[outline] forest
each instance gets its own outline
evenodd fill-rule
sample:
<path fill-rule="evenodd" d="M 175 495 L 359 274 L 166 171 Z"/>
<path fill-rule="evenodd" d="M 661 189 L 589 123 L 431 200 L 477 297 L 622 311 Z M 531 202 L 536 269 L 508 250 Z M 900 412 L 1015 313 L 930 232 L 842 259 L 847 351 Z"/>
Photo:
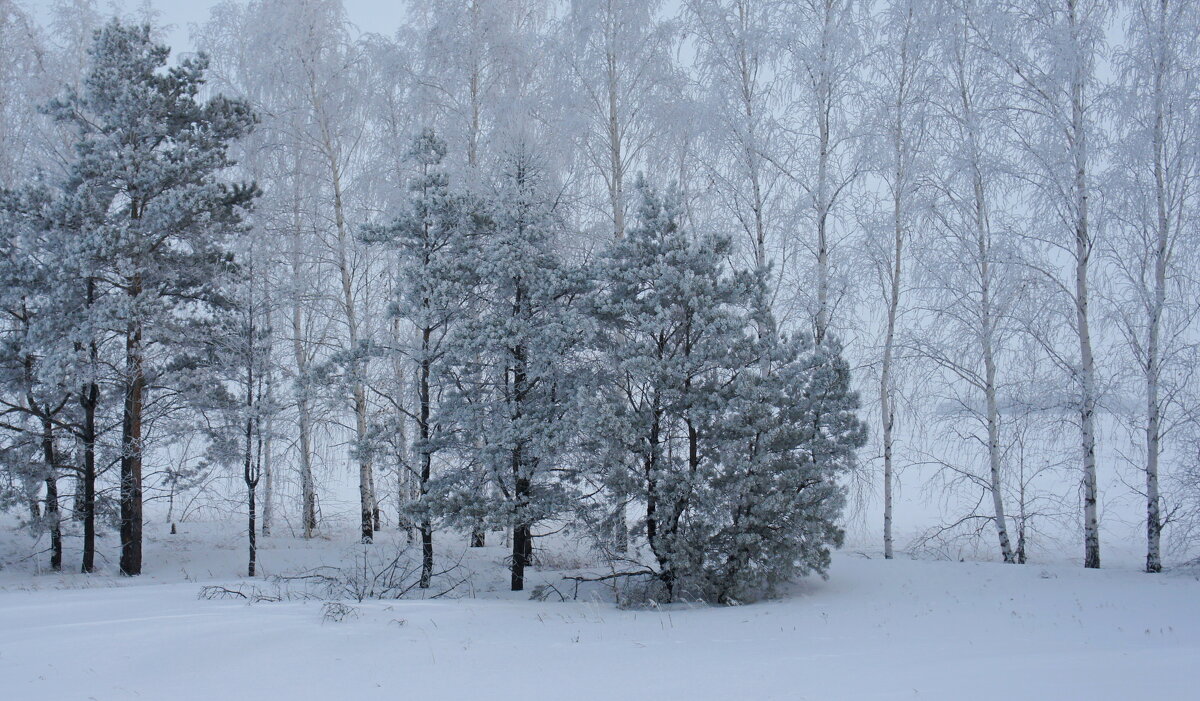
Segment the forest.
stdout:
<path fill-rule="evenodd" d="M 503 546 L 509 587 L 522 591 L 544 538 L 584 543 L 610 573 L 657 601 L 754 602 L 807 573 L 824 574 L 847 532 L 882 555 L 1029 563 L 1063 558 L 1097 569 L 1107 541 L 1151 574 L 1196 558 L 1200 513 L 1197 242 L 1200 210 L 1200 6 L 1176 0 L 682 0 L 672 3 L 632 0 L 411 0 L 401 27 L 356 26 L 339 0 L 222 0 L 190 31 L 191 47 L 173 47 L 154 7 L 112 11 L 91 0 L 0 1 L 0 508 L 39 569 L 143 573 L 145 533 L 203 521 L 239 522 L 252 578 L 259 537 L 333 538 L 369 545 L 388 530 L 402 534 L 417 589 L 427 590 L 462 548 Z"/>
<path fill-rule="evenodd" d="M 0 0 L 0 697 L 55 699 L 575 699 L 1164 699 L 1193 697 L 1200 646 L 1200 61 L 1200 4 L 1192 0 L 198 0 Z"/>

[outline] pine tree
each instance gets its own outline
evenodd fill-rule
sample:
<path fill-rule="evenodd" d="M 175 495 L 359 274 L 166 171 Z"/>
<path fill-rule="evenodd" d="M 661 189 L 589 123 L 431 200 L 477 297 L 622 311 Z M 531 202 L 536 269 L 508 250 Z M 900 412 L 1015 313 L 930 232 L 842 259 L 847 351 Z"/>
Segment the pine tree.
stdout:
<path fill-rule="evenodd" d="M 47 438 L 57 431 L 64 440 L 78 440 L 79 464 L 69 465 L 67 450 L 54 448 L 56 440 L 42 440 L 41 453 L 47 465 L 74 470 L 78 479 L 74 516 L 83 524 L 82 572 L 94 571 L 97 507 L 98 449 L 106 420 L 101 414 L 102 365 L 109 361 L 106 351 L 111 334 L 106 332 L 97 260 L 88 238 L 100 222 L 96 205 L 87 192 L 72 188 L 70 183 L 53 185 L 39 178 L 0 198 L 0 217 L 7 235 L 3 269 L 3 308 L 12 326 L 6 345 L 5 367 L 22 369 L 6 377 L 5 414 L 19 413 L 42 424 L 40 433 Z M 35 389 L 44 400 L 32 402 L 28 392 Z"/>
<path fill-rule="evenodd" d="M 66 373 L 71 369 L 71 323 L 79 320 L 68 306 L 72 289 L 70 261 L 55 220 L 63 209 L 53 190 L 38 181 L 16 192 L 0 192 L 0 230 L 4 231 L 0 252 L 0 427 L 9 432 L 11 443 L 0 457 L 8 474 L 18 476 L 23 489 L 15 497 L 26 500 L 35 531 L 50 534 L 50 569 L 57 571 L 62 567 L 62 529 L 57 480 L 66 466 L 63 436 L 74 423 L 71 387 Z M 38 485 L 44 485 L 44 496 L 39 504 L 37 498 Z"/>
<path fill-rule="evenodd" d="M 623 486 L 645 506 L 644 536 L 667 601 L 686 595 L 731 602 L 763 595 L 794 575 L 826 571 L 830 546 L 841 544 L 841 531 L 836 525 L 845 498 L 836 480 L 865 440 L 865 428 L 857 418 L 858 398 L 850 389 L 848 367 L 831 335 L 817 346 L 807 337 L 788 338 L 777 333 L 765 303 L 765 272 L 731 273 L 725 263 L 731 247 L 727 237 L 691 234 L 684 226 L 680 196 L 675 190 L 660 194 L 642 180 L 638 185 L 642 200 L 638 220 L 625 240 L 614 245 L 604 262 L 604 287 L 595 311 L 608 330 L 607 362 L 615 371 L 602 401 L 607 404 L 607 434 L 636 465 L 634 482 Z M 624 471 L 609 469 L 609 479 L 620 479 Z"/>
<path fill-rule="evenodd" d="M 409 155 L 419 170 L 410 187 L 412 195 L 406 211 L 388 226 L 368 228 L 363 235 L 368 241 L 389 246 L 397 252 L 400 281 L 391 313 L 413 329 L 413 340 L 395 339 L 400 353 L 415 365 L 417 410 L 409 412 L 401 406 L 418 430 L 412 445 L 418 495 L 414 503 L 407 505 L 411 516 L 418 522 L 422 544 L 421 588 L 428 588 L 433 571 L 433 514 L 429 497 L 435 456 L 446 444 L 448 427 L 439 420 L 440 404 L 448 379 L 443 370 L 447 338 L 463 314 L 473 274 L 464 253 L 472 222 L 463 196 L 452 192 L 443 164 L 447 145 L 431 130 L 426 130 L 415 139 Z"/>
<path fill-rule="evenodd" d="M 850 384 L 850 373 L 839 343 L 829 334 L 818 346 L 807 335 L 769 338 L 762 350 L 769 355 L 768 370 L 740 371 L 721 399 L 720 466 L 713 484 L 715 511 L 707 515 L 714 527 L 710 532 L 697 534 L 708 549 L 705 558 L 706 593 L 723 602 L 743 601 L 773 592 L 780 583 L 812 572 L 824 574 L 830 563 L 830 546 L 841 546 L 843 533 L 837 523 L 846 499 L 837 478 L 853 464 L 855 450 L 866 444 L 866 428 L 856 415 L 860 403 Z"/>
<path fill-rule="evenodd" d="M 610 330 L 607 362 L 616 370 L 606 401 L 612 403 L 611 437 L 634 462 L 632 483 L 613 487 L 615 492 L 626 490 L 645 506 L 644 534 L 668 599 L 675 597 L 678 579 L 696 571 L 702 563 L 685 534 L 697 487 L 708 481 L 711 462 L 707 450 L 716 414 L 711 401 L 722 380 L 722 369 L 746 364 L 736 357 L 746 348 L 744 301 L 750 296 L 750 279 L 724 273 L 722 261 L 731 248 L 728 239 L 712 236 L 693 237 L 682 226 L 682 204 L 677 190 L 661 195 L 640 178 L 636 186 L 642 197 L 637 220 L 625 239 L 614 244 L 602 265 L 604 289 L 595 311 Z M 622 470 L 613 470 L 608 479 L 623 479 Z"/>
<path fill-rule="evenodd" d="M 558 225 L 542 170 L 526 148 L 520 147 L 507 158 L 508 167 L 486 207 L 486 221 L 469 254 L 470 267 L 477 276 L 472 295 L 472 311 L 449 339 L 448 361 L 456 389 L 447 396 L 447 417 L 456 427 L 456 448 L 464 460 L 440 482 L 440 492 L 452 521 L 471 528 L 478 522 L 512 529 L 511 590 L 523 590 L 526 567 L 532 564 L 534 529 L 539 522 L 567 513 L 574 502 L 563 458 L 571 443 L 581 388 L 573 363 L 588 326 L 573 303 L 583 279 L 560 261 L 553 248 Z M 479 484 L 479 474 L 487 475 L 487 484 Z"/>
<path fill-rule="evenodd" d="M 91 53 L 91 68 L 81 91 L 72 91 L 49 108 L 53 116 L 75 128 L 77 140 L 68 189 L 89 206 L 95 224 L 87 233 L 88 259 L 106 264 L 95 277 L 116 292 L 107 314 L 125 341 L 121 383 L 123 399 L 121 446 L 121 571 L 130 576 L 142 572 L 142 498 L 143 424 L 148 382 L 162 367 L 147 355 L 147 349 L 160 344 L 167 352 L 196 333 L 187 329 L 204 321 L 204 314 L 229 272 L 226 240 L 257 192 L 253 187 L 223 183 L 219 173 L 233 164 L 227 154 L 228 144 L 248 131 L 256 120 L 245 103 L 216 96 L 202 102 L 198 97 L 208 62 L 203 54 L 167 69 L 169 48 L 153 43 L 149 26 L 131 27 L 114 20 L 97 33 Z"/>

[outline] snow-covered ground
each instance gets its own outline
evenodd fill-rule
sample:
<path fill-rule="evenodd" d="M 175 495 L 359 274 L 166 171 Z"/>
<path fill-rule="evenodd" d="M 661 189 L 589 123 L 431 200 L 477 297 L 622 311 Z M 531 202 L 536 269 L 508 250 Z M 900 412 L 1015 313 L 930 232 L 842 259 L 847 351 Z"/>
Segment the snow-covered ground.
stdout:
<path fill-rule="evenodd" d="M 475 572 L 473 595 L 447 599 L 350 602 L 354 612 L 339 622 L 327 621 L 320 601 L 257 603 L 197 598 L 203 584 L 242 586 L 243 548 L 235 529 L 184 524 L 178 536 L 154 535 L 147 550 L 147 575 L 130 581 L 105 573 L 89 576 L 30 573 L 30 562 L 9 558 L 0 572 L 0 699 L 205 699 L 598 699 L 1072 699 L 1196 698 L 1195 665 L 1200 659 L 1200 577 L 1184 571 L 1151 577 L 1131 570 L 1085 571 L 1076 567 L 902 560 L 885 561 L 850 551 L 837 554 L 829 580 L 806 580 L 780 600 L 740 607 L 679 606 L 623 611 L 592 590 L 576 601 L 536 601 L 504 591 L 501 547 L 469 552 L 463 566 Z M 280 537 L 266 539 L 261 561 L 268 572 L 284 572 L 353 558 L 361 551 L 340 538 L 311 541 Z M 578 567 L 582 556 L 564 547 L 544 554 L 550 567 Z M 561 582 L 561 573 L 544 567 L 534 582 Z"/>

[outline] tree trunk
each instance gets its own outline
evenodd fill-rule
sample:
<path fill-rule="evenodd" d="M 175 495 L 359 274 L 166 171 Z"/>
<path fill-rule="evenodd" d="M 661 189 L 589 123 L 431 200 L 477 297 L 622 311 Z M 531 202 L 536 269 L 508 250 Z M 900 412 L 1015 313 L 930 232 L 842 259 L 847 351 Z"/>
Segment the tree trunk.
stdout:
<path fill-rule="evenodd" d="M 829 323 L 829 287 L 830 283 L 829 260 L 828 220 L 832 204 L 830 200 L 829 166 L 831 139 L 832 84 L 826 64 L 829 58 L 824 54 L 830 50 L 829 37 L 834 19 L 831 8 L 826 8 L 823 19 L 821 66 L 814 85 L 816 101 L 816 119 L 818 135 L 817 180 L 814 196 L 817 232 L 817 309 L 814 327 L 817 344 L 823 343 Z"/>
<path fill-rule="evenodd" d="M 893 221 L 894 225 L 894 245 L 892 266 L 890 270 L 888 310 L 880 382 L 880 395 L 884 472 L 883 500 L 884 512 L 884 559 L 893 559 L 893 482 L 894 478 L 893 449 L 894 408 L 892 401 L 892 370 L 895 330 L 900 294 L 901 260 L 903 241 L 903 232 L 901 214 L 901 198 L 897 195 L 894 199 Z"/>
<path fill-rule="evenodd" d="M 1019 515 L 1017 523 L 1018 533 L 1016 556 L 1016 564 L 1027 564 L 1027 530 L 1028 508 L 1027 504 L 1024 448 L 1022 448 L 1020 483 L 1018 498 Z"/>
<path fill-rule="evenodd" d="M 1003 562 L 1014 563 L 1014 558 L 1007 529 L 1007 521 L 1004 508 L 1001 476 L 1002 453 L 1000 443 L 1000 417 L 997 405 L 995 380 L 996 370 L 991 348 L 990 333 L 985 343 L 984 359 L 985 365 L 985 395 L 987 416 L 989 471 L 990 478 L 989 482 L 993 505 L 994 517 Z"/>
<path fill-rule="evenodd" d="M 46 490 L 44 516 L 50 533 L 51 549 L 50 567 L 54 571 L 62 571 L 62 550 L 61 517 L 57 481 L 57 458 L 54 444 L 53 427 L 51 419 L 48 415 L 42 415 L 42 442 L 43 458 L 46 464 L 47 473 L 45 479 Z"/>
<path fill-rule="evenodd" d="M 96 464 L 96 414 L 99 397 L 99 386 L 94 382 L 89 382 L 82 390 L 80 400 L 83 411 L 81 437 L 83 452 L 82 479 L 82 508 L 83 536 L 81 573 L 92 573 L 95 567 L 96 517 L 96 481 L 97 477 Z M 96 350 L 94 342 L 91 346 L 93 368 L 95 359 Z"/>
<path fill-rule="evenodd" d="M 264 449 L 261 458 L 263 462 L 263 470 L 264 488 L 261 533 L 264 537 L 269 537 L 271 533 L 271 522 L 273 514 L 272 500 L 273 496 L 273 471 L 271 447 L 270 424 L 268 423 L 267 435 L 264 442 Z"/>
<path fill-rule="evenodd" d="M 423 327 L 421 338 L 422 353 L 419 370 L 418 389 L 420 404 L 418 426 L 420 441 L 420 454 L 421 464 L 418 488 L 421 507 L 421 520 L 420 527 L 422 546 L 422 570 L 420 580 L 420 588 L 429 588 L 433 570 L 433 552 L 432 525 L 428 512 L 428 500 L 429 482 L 431 478 L 432 452 L 430 444 L 431 395 L 430 381 L 432 361 L 429 356 L 432 342 L 432 329 Z"/>
<path fill-rule="evenodd" d="M 142 342 L 142 330 L 139 320 L 130 321 L 126 334 L 125 383 L 120 462 L 120 537 L 121 543 L 120 572 L 128 576 L 140 575 L 142 569 L 142 527 L 143 523 L 142 482 L 142 430 L 145 382 Z M 136 299 L 141 293 L 141 275 L 136 273 L 129 287 L 129 298 Z"/>
<path fill-rule="evenodd" d="M 248 511 L 248 565 L 247 572 L 249 577 L 254 577 L 256 573 L 257 545 L 256 534 L 256 489 L 259 479 L 259 471 L 253 464 L 253 430 L 254 422 L 252 418 L 247 418 L 245 432 L 246 447 L 244 457 L 244 479 L 247 489 Z"/>
<path fill-rule="evenodd" d="M 997 371 L 994 353 L 995 321 L 991 295 L 991 246 L 989 225 L 985 207 L 982 175 L 976 170 L 974 179 L 977 246 L 980 263 L 980 336 L 981 352 L 984 363 L 984 388 L 988 445 L 989 483 L 993 506 L 993 515 L 1003 561 L 1007 563 L 1015 562 L 1007 530 L 1007 521 L 1003 503 L 1002 460 L 1002 451 L 1000 443 L 1000 417 L 996 395 L 996 379 Z"/>
<path fill-rule="evenodd" d="M 255 375 L 254 368 L 256 359 L 255 328 L 253 321 L 253 307 L 248 314 L 250 321 L 246 338 L 247 353 L 245 401 L 244 407 L 248 414 L 245 420 L 245 428 L 244 432 L 245 444 L 243 472 L 244 481 L 247 488 L 248 510 L 248 577 L 255 577 L 257 552 L 256 533 L 256 488 L 261 475 L 261 462 L 254 461 L 255 436 L 257 423 L 254 413 L 258 403 L 255 399 Z M 259 437 L 258 458 L 261 461 L 262 452 L 261 431 L 257 431 Z"/>
<path fill-rule="evenodd" d="M 346 249 L 349 244 L 344 217 L 340 170 L 332 154 L 330 160 L 334 192 L 335 219 L 338 238 L 337 261 L 341 283 L 342 301 L 347 322 L 350 352 L 355 355 L 351 360 L 353 407 L 355 415 L 355 428 L 358 448 L 361 542 L 365 544 L 373 543 L 376 505 L 373 490 L 373 467 L 366 442 L 368 435 L 368 412 L 364 383 L 359 374 L 361 370 L 361 362 L 357 357 L 359 341 L 359 328 L 353 293 L 351 271 Z"/>
<path fill-rule="evenodd" d="M 305 333 L 303 316 L 304 312 L 301 296 L 297 290 L 291 302 L 292 343 L 297 375 L 297 399 L 302 512 L 301 519 L 304 539 L 311 539 L 317 527 L 315 482 L 313 473 L 312 454 L 312 418 L 307 386 L 309 367 L 309 359 L 304 344 Z M 299 208 L 299 193 L 295 191 L 292 215 L 293 221 L 291 263 L 294 284 L 298 285 L 303 273 L 301 264 L 299 240 L 301 228 Z"/>
<path fill-rule="evenodd" d="M 617 26 L 609 5 L 605 26 L 607 45 L 606 57 L 607 119 L 607 137 L 609 149 L 609 164 L 610 174 L 608 182 L 610 206 L 613 218 L 613 236 L 615 241 L 623 241 L 626 231 L 624 204 L 624 159 L 622 135 L 620 125 L 619 82 L 617 56 L 614 49 Z M 628 551 L 628 526 L 626 508 L 628 495 L 618 492 L 613 494 L 613 532 L 614 545 L 617 552 L 624 553 Z M 616 466 L 616 470 L 624 470 L 626 466 L 622 463 Z"/>
<path fill-rule="evenodd" d="M 471 0 L 469 7 L 470 21 L 470 34 L 465 48 L 470 52 L 470 65 L 468 83 L 470 110 L 470 118 L 468 128 L 468 166 L 471 176 L 471 187 L 478 186 L 478 149 L 481 130 L 481 119 L 483 88 L 481 77 L 483 69 L 482 46 L 484 40 L 482 33 L 479 0 Z"/>
<path fill-rule="evenodd" d="M 607 91 L 608 106 L 607 127 L 610 166 L 609 189 L 610 206 L 613 212 L 614 240 L 621 241 L 625 235 L 624 188 L 624 159 L 622 137 L 620 125 L 618 71 L 616 54 L 612 47 L 612 37 L 610 41 L 606 57 Z M 614 34 L 617 30 L 613 18 L 609 17 L 606 23 L 606 32 Z"/>
<path fill-rule="evenodd" d="M 1162 318 L 1166 303 L 1166 277 L 1170 245 L 1170 219 L 1168 212 L 1170 194 L 1166 184 L 1167 170 L 1165 148 L 1164 59 L 1156 57 L 1153 89 L 1154 98 L 1153 157 L 1156 207 L 1156 220 L 1154 260 L 1153 299 L 1149 313 L 1146 348 L 1145 371 L 1147 420 L 1145 431 L 1146 457 L 1147 539 L 1146 573 L 1158 573 L 1162 571 L 1161 552 L 1161 534 L 1163 527 L 1159 482 L 1160 443 L 1162 434 L 1160 392 Z M 1166 0 L 1163 0 L 1157 19 L 1157 35 L 1160 43 L 1166 43 Z M 1166 52 L 1165 46 L 1160 46 L 1159 51 Z"/>
<path fill-rule="evenodd" d="M 375 518 L 375 506 L 372 488 L 373 478 L 371 461 L 366 458 L 359 456 L 359 478 L 361 541 L 365 545 L 373 542 L 373 538 Z M 362 442 L 366 434 L 366 415 L 365 394 L 362 386 L 356 382 L 354 390 L 354 400 L 356 419 L 356 434 L 359 439 L 359 451 L 364 450 Z"/>
<path fill-rule="evenodd" d="M 256 509 L 255 488 L 253 484 L 249 484 L 247 492 L 248 500 L 248 569 L 247 567 L 248 577 L 256 577 L 257 544 L 256 543 Z"/>
<path fill-rule="evenodd" d="M 82 445 L 83 461 L 81 478 L 82 488 L 82 507 L 80 516 L 83 524 L 83 535 L 81 573 L 93 573 L 95 568 L 96 514 L 96 445 L 97 437 L 96 416 L 100 393 L 95 377 L 99 370 L 99 350 L 97 341 L 93 338 L 88 341 L 88 380 L 81 389 L 79 399 L 83 415 L 80 439 Z M 89 277 L 86 283 L 85 296 L 85 307 L 89 310 L 95 305 L 96 285 L 95 279 Z"/>
<path fill-rule="evenodd" d="M 258 434 L 259 454 L 258 458 L 261 464 L 260 474 L 264 480 L 264 488 L 261 533 L 264 537 L 270 537 L 273 517 L 274 479 L 274 472 L 272 448 L 273 428 L 273 416 L 269 415 L 266 418 L 266 431 L 259 430 Z M 269 406 L 273 405 L 274 397 L 274 376 L 272 370 L 266 368 L 263 384 L 265 388 L 263 398 Z M 272 308 L 268 291 L 264 296 L 266 310 L 262 323 L 264 328 L 271 330 L 270 312 Z M 269 335 L 265 350 L 267 363 L 272 362 L 271 353 L 273 341 Z"/>
<path fill-rule="evenodd" d="M 660 578 L 669 586 L 671 565 L 669 555 L 661 545 L 659 535 L 660 527 L 658 481 L 658 460 L 661 435 L 661 412 L 658 407 L 657 393 L 653 400 L 653 407 L 649 436 L 648 453 L 644 460 L 644 474 L 646 490 L 646 527 L 647 541 L 660 569 Z"/>
<path fill-rule="evenodd" d="M 394 378 L 397 415 L 396 433 L 394 447 L 397 464 L 396 479 L 396 523 L 398 530 L 405 530 L 407 537 L 407 543 L 412 544 L 414 537 L 412 522 L 406 512 L 412 497 L 411 482 L 412 472 L 408 458 L 409 452 L 405 406 L 408 405 L 406 374 L 406 361 L 402 355 L 397 353 L 392 355 L 392 366 Z M 401 343 L 401 317 L 395 314 L 392 319 L 392 333 L 396 343 Z"/>
<path fill-rule="evenodd" d="M 989 480 L 988 484 L 992 499 L 993 516 L 1003 562 L 1014 562 L 1003 499 L 1002 462 L 999 409 L 996 396 L 997 370 L 995 359 L 995 335 L 997 320 L 992 298 L 992 258 L 990 220 L 980 147 L 975 125 L 976 119 L 972 96 L 960 64 L 957 74 L 958 97 L 966 126 L 971 173 L 975 244 L 975 253 L 979 274 L 979 316 L 978 343 L 984 366 L 983 390 L 985 397 Z"/>
<path fill-rule="evenodd" d="M 351 355 L 349 370 L 351 378 L 359 472 L 360 516 L 360 539 L 363 544 L 373 543 L 376 503 L 372 488 L 373 478 L 373 466 L 367 441 L 368 437 L 368 412 L 364 381 L 359 375 L 362 369 L 359 354 L 359 325 L 354 296 L 351 262 L 348 256 L 350 243 L 345 217 L 340 148 L 331 130 L 330 120 L 318 95 L 315 74 L 308 75 L 311 104 L 321 131 L 321 150 L 328 164 L 333 197 L 334 220 L 337 242 L 335 253 L 341 288 L 341 302 L 348 332 L 348 344 Z"/>
<path fill-rule="evenodd" d="M 514 521 L 513 554 L 511 576 L 511 591 L 523 590 L 525 568 L 531 564 L 532 555 L 531 524 L 529 518 L 529 509 L 532 492 L 531 476 L 532 472 L 531 461 L 537 458 L 528 454 L 522 440 L 518 439 L 511 453 L 511 469 L 513 481 L 513 505 Z M 527 348 L 518 343 L 513 350 L 511 371 L 512 379 L 512 423 L 520 422 L 526 413 L 525 408 L 529 392 Z M 519 317 L 524 307 L 522 283 L 518 280 L 515 287 L 514 317 Z"/>
<path fill-rule="evenodd" d="M 522 591 L 524 587 L 525 569 L 530 550 L 530 544 L 529 525 L 521 523 L 514 524 L 512 543 L 512 561 L 510 585 L 512 591 Z"/>
<path fill-rule="evenodd" d="M 1076 323 L 1080 353 L 1079 381 L 1081 396 L 1080 404 L 1084 538 L 1085 544 L 1084 564 L 1085 568 L 1100 568 L 1100 555 L 1098 512 L 1098 494 L 1095 439 L 1095 415 L 1097 400 L 1094 358 L 1090 330 L 1089 262 L 1092 246 L 1088 215 L 1088 173 L 1087 130 L 1085 119 L 1083 65 L 1076 65 L 1071 84 L 1071 113 L 1070 138 L 1074 169 L 1075 251 L 1075 297 Z M 1073 45 L 1078 46 L 1082 41 L 1076 18 L 1076 0 L 1067 0 L 1068 17 Z"/>
<path fill-rule="evenodd" d="M 532 562 L 532 548 L 531 525 L 526 519 L 525 513 L 530 497 L 530 481 L 518 476 L 515 481 L 514 498 L 514 510 L 516 518 L 513 528 L 511 577 L 511 591 L 522 591 L 524 587 L 525 570 Z M 521 450 L 518 446 L 513 455 L 514 473 L 519 474 L 521 470 Z"/>

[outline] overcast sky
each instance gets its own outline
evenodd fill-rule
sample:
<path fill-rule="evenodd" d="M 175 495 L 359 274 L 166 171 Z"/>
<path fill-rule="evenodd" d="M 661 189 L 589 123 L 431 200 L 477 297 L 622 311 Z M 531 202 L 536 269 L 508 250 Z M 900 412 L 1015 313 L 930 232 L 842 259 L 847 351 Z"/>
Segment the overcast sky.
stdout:
<path fill-rule="evenodd" d="M 136 10 L 147 3 L 156 14 L 155 25 L 170 25 L 168 35 L 174 54 L 191 50 L 191 25 L 205 22 L 208 18 L 210 10 L 220 0 L 145 0 L 123 0 L 116 2 L 101 0 L 101 7 L 107 9 L 115 5 L 123 10 L 122 14 L 142 14 Z M 407 0 L 342 0 L 351 21 L 362 31 L 391 35 L 400 26 Z M 31 5 L 43 11 L 43 17 L 51 4 L 51 0 L 32 0 Z"/>

